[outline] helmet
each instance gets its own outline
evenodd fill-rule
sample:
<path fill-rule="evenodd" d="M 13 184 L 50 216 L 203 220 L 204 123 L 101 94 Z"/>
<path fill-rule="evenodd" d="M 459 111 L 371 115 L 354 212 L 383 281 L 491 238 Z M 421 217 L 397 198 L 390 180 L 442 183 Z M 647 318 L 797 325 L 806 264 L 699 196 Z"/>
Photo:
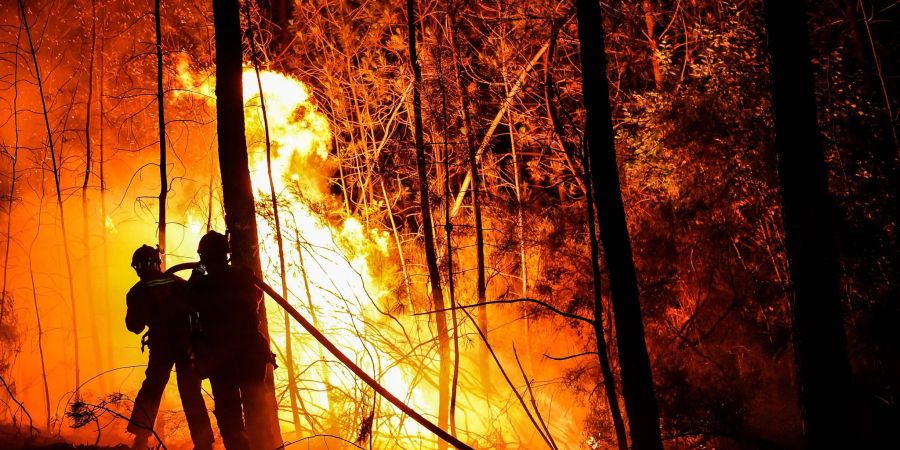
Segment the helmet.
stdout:
<path fill-rule="evenodd" d="M 161 264 L 161 259 L 159 249 L 151 247 L 147 245 L 142 245 L 133 253 L 131 265 L 134 268 L 139 268 L 154 264 Z"/>
<path fill-rule="evenodd" d="M 202 255 L 212 256 L 215 255 L 227 256 L 230 251 L 229 245 L 226 236 L 213 230 L 210 230 L 200 239 L 198 247 L 198 253 Z"/>

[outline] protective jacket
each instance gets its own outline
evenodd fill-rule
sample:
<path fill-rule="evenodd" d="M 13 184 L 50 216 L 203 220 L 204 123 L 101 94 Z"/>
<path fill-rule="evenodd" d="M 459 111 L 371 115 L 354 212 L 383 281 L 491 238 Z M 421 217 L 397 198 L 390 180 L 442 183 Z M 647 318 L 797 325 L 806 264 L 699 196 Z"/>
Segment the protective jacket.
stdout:
<path fill-rule="evenodd" d="M 147 337 L 148 345 L 164 342 L 171 343 L 179 343 L 186 348 L 190 331 L 190 306 L 184 299 L 183 293 L 187 283 L 180 278 L 161 273 L 148 279 L 141 280 L 130 289 L 126 296 L 127 311 L 125 320 L 128 330 L 139 335 L 147 327 Z"/>
<path fill-rule="evenodd" d="M 273 361 L 268 344 L 259 330 L 259 307 L 263 294 L 254 284 L 252 276 L 249 272 L 229 265 L 222 273 L 205 274 L 195 271 L 188 282 L 189 298 L 199 317 L 199 336 L 195 336 L 195 367 L 201 377 L 219 376 L 237 380 L 261 378 L 265 372 L 265 364 Z"/>

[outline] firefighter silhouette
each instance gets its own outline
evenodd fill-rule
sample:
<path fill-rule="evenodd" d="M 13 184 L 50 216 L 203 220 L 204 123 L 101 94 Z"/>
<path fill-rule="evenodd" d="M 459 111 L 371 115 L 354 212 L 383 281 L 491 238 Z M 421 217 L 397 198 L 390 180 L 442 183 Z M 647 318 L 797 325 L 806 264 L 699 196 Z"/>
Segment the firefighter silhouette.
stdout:
<path fill-rule="evenodd" d="M 133 449 L 146 449 L 159 408 L 162 396 L 174 365 L 178 390 L 194 447 L 198 450 L 211 449 L 214 438 L 206 406 L 201 391 L 201 380 L 192 368 L 189 349 L 190 327 L 190 305 L 185 301 L 186 281 L 160 271 L 161 258 L 157 249 L 144 245 L 133 252 L 132 265 L 140 279 L 129 291 L 126 296 L 127 310 L 125 321 L 129 331 L 139 335 L 145 327 L 149 330 L 143 335 L 141 350 L 149 346 L 149 354 L 145 378 L 135 400 L 127 431 L 135 435 Z"/>
<path fill-rule="evenodd" d="M 200 265 L 194 270 L 188 282 L 191 302 L 198 314 L 200 334 L 195 338 L 194 353 L 194 366 L 201 377 L 210 379 L 215 405 L 214 413 L 226 450 L 247 450 L 252 448 L 247 433 L 246 424 L 252 421 L 253 412 L 264 409 L 266 365 L 273 362 L 268 343 L 259 330 L 259 305 L 262 300 L 262 292 L 255 286 L 250 272 L 229 264 L 228 257 L 230 251 L 227 238 L 218 232 L 210 231 L 199 241 Z"/>

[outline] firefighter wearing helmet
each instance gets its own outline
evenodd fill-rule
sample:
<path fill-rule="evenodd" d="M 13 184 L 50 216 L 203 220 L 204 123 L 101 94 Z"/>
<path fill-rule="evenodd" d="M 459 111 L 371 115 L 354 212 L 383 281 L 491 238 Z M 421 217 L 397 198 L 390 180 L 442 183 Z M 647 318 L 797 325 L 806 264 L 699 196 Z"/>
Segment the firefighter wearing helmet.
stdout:
<path fill-rule="evenodd" d="M 188 282 L 192 304 L 198 313 L 200 334 L 194 341 L 194 366 L 200 376 L 209 379 L 215 403 L 214 413 L 226 450 L 248 450 L 253 448 L 247 434 L 247 425 L 254 422 L 254 411 L 264 410 L 265 389 L 264 380 L 267 368 L 274 360 L 265 337 L 259 331 L 259 307 L 263 293 L 255 286 L 252 273 L 229 264 L 228 256 L 230 251 L 226 236 L 210 230 L 199 242 L 200 265 L 193 272 Z"/>
<path fill-rule="evenodd" d="M 149 357 L 144 381 L 135 399 L 132 413 L 127 430 L 136 436 L 132 448 L 146 450 L 160 405 L 161 399 L 173 365 L 176 370 L 176 380 L 181 401 L 195 449 L 211 449 L 214 439 L 208 414 L 201 390 L 201 380 L 194 372 L 190 362 L 189 341 L 190 331 L 189 327 L 190 307 L 184 298 L 186 291 L 186 282 L 179 278 L 162 272 L 159 250 L 144 244 L 134 252 L 131 265 L 140 279 L 129 291 L 126 297 L 127 311 L 125 319 L 127 329 L 137 335 L 148 329 L 142 339 L 141 350 L 149 346 Z"/>

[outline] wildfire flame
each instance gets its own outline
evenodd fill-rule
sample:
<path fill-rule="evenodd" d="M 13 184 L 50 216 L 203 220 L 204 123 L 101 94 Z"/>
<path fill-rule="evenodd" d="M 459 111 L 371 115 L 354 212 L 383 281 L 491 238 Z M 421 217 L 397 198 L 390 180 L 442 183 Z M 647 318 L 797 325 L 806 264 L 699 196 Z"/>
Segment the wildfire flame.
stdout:
<path fill-rule="evenodd" d="M 436 411 L 436 390 L 429 386 L 418 389 L 413 365 L 398 363 L 395 348 L 388 352 L 375 342 L 398 339 L 385 316 L 378 311 L 390 289 L 383 281 L 392 279 L 393 270 L 383 265 L 375 270 L 369 262 L 387 255 L 389 238 L 385 230 L 367 229 L 354 217 L 345 217 L 335 224 L 312 209 L 332 201 L 326 191 L 331 133 L 327 120 L 311 102 L 307 89 L 299 80 L 270 71 L 260 72 L 259 83 L 253 70 L 246 70 L 243 79 L 247 138 L 252 182 L 260 208 L 270 211 L 271 198 L 264 123 L 258 86 L 262 84 L 268 122 L 272 178 L 279 207 L 290 301 L 309 316 L 330 339 L 395 393 L 409 396 L 407 401 L 424 412 Z M 332 423 L 323 426 L 339 430 L 342 419 L 335 415 L 336 411 L 350 412 L 358 419 L 372 413 L 371 393 L 347 371 L 332 364 L 316 343 L 306 336 L 293 333 L 289 336 L 277 324 L 285 324 L 281 311 L 275 306 L 268 308 L 274 346 L 284 351 L 289 338 L 293 352 L 290 363 L 298 373 L 312 369 L 313 376 L 305 376 L 299 389 L 308 413 L 329 419 Z M 276 232 L 273 221 L 262 214 L 258 222 L 263 263 L 268 280 L 272 286 L 281 286 Z M 417 437 L 417 443 L 430 434 L 413 422 L 387 411 L 380 411 L 375 419 L 379 428 L 396 436 Z M 276 384 L 286 386 L 291 382 L 285 369 L 276 373 Z M 282 420 L 291 423 L 290 411 L 282 411 Z"/>
<path fill-rule="evenodd" d="M 392 304 L 401 277 L 391 258 L 392 241 L 387 231 L 347 215 L 327 187 L 338 166 L 329 156 L 332 137 L 328 119 L 317 109 L 305 84 L 290 76 L 270 71 L 256 72 L 248 67 L 243 74 L 246 131 L 251 178 L 257 203 L 260 252 L 266 281 L 278 291 L 282 285 L 277 234 L 273 218 L 271 179 L 278 206 L 288 294 L 286 298 L 338 347 L 408 405 L 435 421 L 438 413 L 438 366 L 436 343 L 429 317 L 394 314 Z M 331 357 L 296 325 L 291 325 L 276 303 L 266 302 L 270 336 L 281 367 L 275 372 L 282 426 L 288 438 L 293 430 L 299 436 L 328 433 L 355 439 L 369 420 L 374 448 L 436 448 L 436 438 L 417 423 L 400 414 Z M 459 354 L 460 374 L 456 414 L 457 436 L 471 442 L 489 435 L 495 441 L 528 442 L 527 419 L 506 411 L 500 425 L 475 374 L 485 370 L 474 356 Z M 213 103 L 214 80 L 188 71 L 186 64 L 178 78 L 189 90 Z M 186 229 L 198 240 L 203 229 L 189 210 Z M 459 335 L 478 336 L 470 324 L 459 324 Z M 302 412 L 296 427 L 291 405 L 295 402 Z M 270 153 L 268 159 L 266 130 L 261 105 L 265 103 Z M 296 377 L 291 381 L 286 367 L 290 365 Z M 556 426 L 570 426 L 567 420 L 556 420 Z M 296 389 L 296 397 L 291 400 L 291 383 Z"/>

